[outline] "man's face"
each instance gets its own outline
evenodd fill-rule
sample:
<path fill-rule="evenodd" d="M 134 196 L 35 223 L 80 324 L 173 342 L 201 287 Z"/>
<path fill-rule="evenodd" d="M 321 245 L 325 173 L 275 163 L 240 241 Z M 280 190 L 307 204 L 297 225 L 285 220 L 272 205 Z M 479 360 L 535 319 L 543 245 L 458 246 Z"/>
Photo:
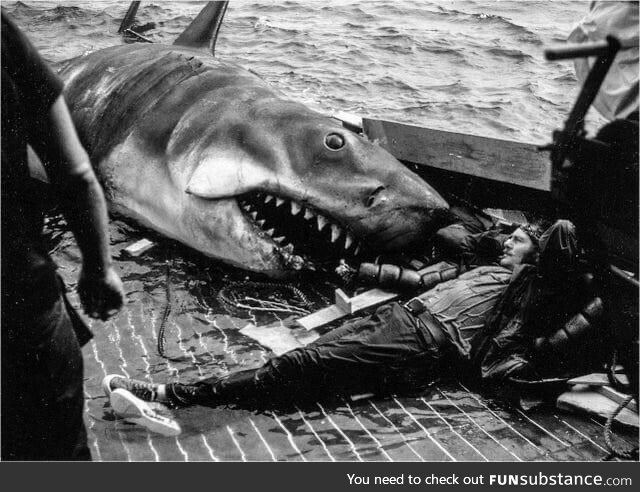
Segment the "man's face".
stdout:
<path fill-rule="evenodd" d="M 503 254 L 500 258 L 499 264 L 504 267 L 513 270 L 516 266 L 526 262 L 533 263 L 537 249 L 531 239 L 522 229 L 518 228 L 508 238 L 503 245 Z"/>

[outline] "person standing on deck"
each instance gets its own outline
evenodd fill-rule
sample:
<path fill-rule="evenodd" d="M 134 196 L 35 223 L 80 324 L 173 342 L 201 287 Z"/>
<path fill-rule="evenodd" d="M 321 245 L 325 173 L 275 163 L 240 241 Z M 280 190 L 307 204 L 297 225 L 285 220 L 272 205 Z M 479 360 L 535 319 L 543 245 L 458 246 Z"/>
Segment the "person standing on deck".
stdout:
<path fill-rule="evenodd" d="M 1 285 L 2 291 L 1 321 L 2 339 L 2 434 L 1 460 L 91 460 L 83 418 L 84 400 L 81 346 L 91 338 L 92 334 L 66 299 L 63 285 L 42 238 L 43 212 L 38 196 L 31 190 L 27 154 L 27 144 L 33 148 L 42 161 L 82 253 L 83 264 L 78 283 L 78 294 L 88 316 L 105 320 L 121 308 L 123 301 L 122 283 L 111 262 L 108 243 L 106 203 L 87 156 L 78 138 L 62 93 L 63 84 L 45 63 L 31 43 L 2 10 L 1 18 L 2 88 L 2 259 Z"/>
<path fill-rule="evenodd" d="M 373 315 L 336 328 L 306 347 L 296 349 L 272 359 L 262 367 L 238 372 L 223 378 L 209 378 L 193 384 L 151 384 L 117 375 L 107 376 L 102 385 L 109 396 L 113 391 L 119 400 L 130 392 L 128 413 L 134 416 L 138 400 L 133 395 L 146 401 L 166 401 L 177 406 L 195 404 L 213 406 L 236 403 L 267 407 L 303 399 L 316 399 L 339 394 L 345 395 L 369 392 L 382 393 L 406 388 L 414 382 L 423 385 L 444 374 L 451 363 L 460 364 L 468 371 L 480 372 L 483 377 L 499 380 L 515 376 L 526 378 L 543 376 L 547 366 L 562 370 L 552 362 L 553 339 L 548 340 L 578 309 L 579 303 L 566 284 L 576 251 L 575 231 L 571 223 L 559 220 L 541 236 L 541 229 L 527 224 L 515 230 L 504 243 L 499 263 L 476 267 L 451 280 L 441 283 L 405 304 L 393 303 L 378 308 Z M 535 302 L 540 290 L 551 292 L 557 298 L 550 306 L 553 312 L 545 314 L 543 305 Z M 538 240 L 544 244 L 539 253 Z M 560 363 L 565 354 L 559 353 Z M 539 256 L 544 260 L 537 266 Z"/>

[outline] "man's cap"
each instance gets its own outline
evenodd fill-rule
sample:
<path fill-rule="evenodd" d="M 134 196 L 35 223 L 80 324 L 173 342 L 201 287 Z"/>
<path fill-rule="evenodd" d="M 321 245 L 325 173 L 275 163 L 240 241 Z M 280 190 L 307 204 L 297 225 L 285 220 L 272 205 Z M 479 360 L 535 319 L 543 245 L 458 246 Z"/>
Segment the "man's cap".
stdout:
<path fill-rule="evenodd" d="M 526 223 L 528 224 L 523 224 L 518 227 L 527 234 L 535 245 L 538 246 L 540 239 L 547 228 L 540 224 L 532 223 Z"/>

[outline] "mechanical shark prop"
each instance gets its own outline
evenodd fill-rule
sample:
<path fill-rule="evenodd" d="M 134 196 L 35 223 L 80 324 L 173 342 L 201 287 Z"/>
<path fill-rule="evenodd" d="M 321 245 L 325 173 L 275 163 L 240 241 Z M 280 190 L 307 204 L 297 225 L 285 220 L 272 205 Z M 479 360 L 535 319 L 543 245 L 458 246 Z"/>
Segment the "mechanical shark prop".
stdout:
<path fill-rule="evenodd" d="M 70 60 L 61 68 L 67 102 L 113 211 L 223 262 L 276 277 L 324 261 L 358 255 L 363 250 L 390 252 L 407 248 L 425 240 L 441 223 L 449 206 L 435 190 L 384 150 L 342 126 L 340 122 L 290 100 L 249 71 L 211 56 L 220 21 L 220 2 L 210 2 L 173 45 L 143 44 L 115 46 Z"/>

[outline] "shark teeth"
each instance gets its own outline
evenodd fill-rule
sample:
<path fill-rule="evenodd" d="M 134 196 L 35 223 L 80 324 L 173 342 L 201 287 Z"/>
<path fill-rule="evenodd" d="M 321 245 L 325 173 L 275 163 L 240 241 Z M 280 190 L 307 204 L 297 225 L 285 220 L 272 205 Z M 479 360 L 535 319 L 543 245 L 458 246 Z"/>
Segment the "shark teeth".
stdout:
<path fill-rule="evenodd" d="M 331 224 L 331 242 L 334 243 L 339 238 L 342 233 L 342 231 L 340 227 L 334 224 Z"/>
<path fill-rule="evenodd" d="M 315 245 L 310 248 L 323 253 L 323 248 L 329 248 L 325 251 L 331 255 L 340 254 L 336 249 L 346 251 L 351 256 L 359 255 L 361 246 L 352 233 L 312 208 L 289 198 L 282 198 L 276 195 L 261 193 L 254 196 L 249 196 L 239 200 L 239 206 L 249 220 L 262 231 L 263 237 L 274 242 L 278 249 L 285 257 L 302 259 L 298 247 L 304 248 L 308 245 Z M 288 216 L 292 222 L 286 221 Z"/>
<path fill-rule="evenodd" d="M 328 224 L 328 220 L 323 216 L 322 215 L 318 215 L 317 218 L 317 227 L 318 231 L 320 231 Z"/>
<path fill-rule="evenodd" d="M 352 234 L 347 233 L 345 239 L 344 249 L 347 250 L 348 250 L 354 241 L 354 238 L 350 235 Z"/>

